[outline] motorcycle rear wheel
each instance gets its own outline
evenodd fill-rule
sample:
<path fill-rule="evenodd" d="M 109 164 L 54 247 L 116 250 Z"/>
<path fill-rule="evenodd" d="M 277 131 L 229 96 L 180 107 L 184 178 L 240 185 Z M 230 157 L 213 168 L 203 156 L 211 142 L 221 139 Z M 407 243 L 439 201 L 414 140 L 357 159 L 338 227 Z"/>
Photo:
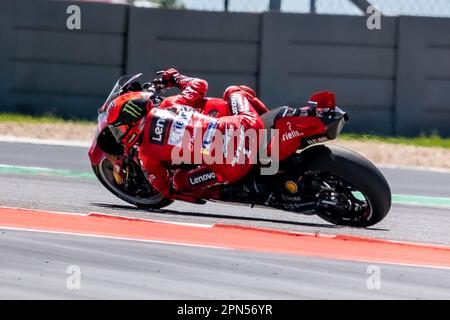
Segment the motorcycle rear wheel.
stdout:
<path fill-rule="evenodd" d="M 312 177 L 321 182 L 327 187 L 315 194 L 319 203 L 333 203 L 330 200 L 347 204 L 347 209 L 339 208 L 327 204 L 323 206 L 319 205 L 317 209 L 317 215 L 323 219 L 334 224 L 356 227 L 368 227 L 378 223 L 385 218 L 391 208 L 391 191 L 388 183 L 380 170 L 368 160 L 357 153 L 341 147 L 320 145 L 309 148 L 300 153 L 293 156 L 289 161 L 290 165 L 295 165 L 295 170 L 301 170 L 302 179 Z M 321 199 L 328 192 L 328 199 Z"/>

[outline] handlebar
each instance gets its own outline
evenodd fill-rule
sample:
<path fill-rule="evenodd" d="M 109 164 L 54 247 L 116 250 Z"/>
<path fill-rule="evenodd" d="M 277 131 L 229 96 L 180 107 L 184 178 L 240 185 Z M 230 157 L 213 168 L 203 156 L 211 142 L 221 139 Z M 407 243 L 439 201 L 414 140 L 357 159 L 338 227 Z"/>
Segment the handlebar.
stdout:
<path fill-rule="evenodd" d="M 150 93 L 151 93 L 151 99 L 156 103 L 160 103 L 163 99 L 159 94 L 161 90 L 165 89 L 165 84 L 161 78 L 157 78 L 150 82 L 148 82 L 143 84 L 142 88 L 146 91 Z M 158 71 L 157 74 L 159 73 Z"/>
<path fill-rule="evenodd" d="M 158 103 L 162 102 L 164 98 L 159 95 L 160 91 L 166 88 L 166 84 L 162 77 L 158 77 L 153 80 L 154 81 L 144 83 L 142 86 L 142 89 L 150 93 L 151 93 L 151 98 L 153 102 Z M 161 75 L 165 72 L 163 70 L 156 72 L 156 75 Z"/>

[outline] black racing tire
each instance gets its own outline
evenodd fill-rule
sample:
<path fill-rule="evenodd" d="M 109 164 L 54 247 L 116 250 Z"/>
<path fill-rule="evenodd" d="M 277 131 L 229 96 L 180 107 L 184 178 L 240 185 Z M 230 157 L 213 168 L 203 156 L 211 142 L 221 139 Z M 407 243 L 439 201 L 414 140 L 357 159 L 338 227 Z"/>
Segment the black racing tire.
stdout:
<path fill-rule="evenodd" d="M 339 177 L 352 185 L 363 194 L 369 203 L 371 211 L 367 218 L 362 219 L 358 221 L 352 221 L 319 212 L 316 214 L 327 221 L 337 225 L 345 225 L 355 227 L 368 227 L 376 224 L 383 220 L 390 210 L 391 204 L 391 191 L 388 183 L 386 179 L 378 168 L 368 160 L 362 156 L 350 150 L 341 147 L 333 146 L 318 145 L 309 148 L 293 156 L 289 161 L 291 164 L 295 164 L 296 170 L 300 169 L 302 173 L 317 171 L 324 172 Z"/>
<path fill-rule="evenodd" d="M 110 179 L 106 178 L 106 174 L 102 170 L 102 163 L 108 158 L 104 158 L 98 165 L 93 165 L 92 168 L 97 178 L 107 190 L 122 200 L 137 207 L 144 209 L 160 209 L 169 205 L 174 202 L 170 199 L 164 198 L 161 194 L 156 194 L 151 198 L 140 198 L 125 191 L 117 185 L 115 181 L 109 181 Z"/>

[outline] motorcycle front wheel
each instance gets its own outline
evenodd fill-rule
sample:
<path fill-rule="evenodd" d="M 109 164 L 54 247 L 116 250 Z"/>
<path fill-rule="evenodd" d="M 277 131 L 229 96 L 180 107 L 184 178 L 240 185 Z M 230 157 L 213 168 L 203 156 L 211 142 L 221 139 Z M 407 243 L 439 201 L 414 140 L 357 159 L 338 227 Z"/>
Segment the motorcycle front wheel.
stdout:
<path fill-rule="evenodd" d="M 142 171 L 137 164 L 134 167 L 136 175 L 133 182 L 127 186 L 119 184 L 116 180 L 113 173 L 113 162 L 107 156 L 101 160 L 99 164 L 92 167 L 95 174 L 98 179 L 103 185 L 107 189 L 116 196 L 124 201 L 140 208 L 149 209 L 159 209 L 170 205 L 173 201 L 164 197 L 153 189 L 146 180 L 146 179 Z"/>

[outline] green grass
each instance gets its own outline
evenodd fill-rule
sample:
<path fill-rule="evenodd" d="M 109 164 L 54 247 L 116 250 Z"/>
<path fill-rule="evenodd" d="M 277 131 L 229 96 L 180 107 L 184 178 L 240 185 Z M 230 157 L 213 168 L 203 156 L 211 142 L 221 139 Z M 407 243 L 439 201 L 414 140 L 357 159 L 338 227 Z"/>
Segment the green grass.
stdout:
<path fill-rule="evenodd" d="M 350 141 L 357 141 L 380 142 L 396 144 L 409 145 L 428 147 L 440 147 L 450 149 L 450 138 L 443 138 L 436 134 L 428 135 L 429 136 L 424 135 L 416 137 L 387 137 L 372 135 L 360 134 L 344 133 L 339 136 L 339 139 Z"/>
<path fill-rule="evenodd" d="M 36 116 L 20 114 L 10 113 L 0 113 L 0 122 L 12 122 L 29 123 L 42 124 L 65 123 L 90 124 L 94 123 L 91 121 L 75 119 L 73 120 L 68 120 L 52 115 L 48 115 Z"/>

